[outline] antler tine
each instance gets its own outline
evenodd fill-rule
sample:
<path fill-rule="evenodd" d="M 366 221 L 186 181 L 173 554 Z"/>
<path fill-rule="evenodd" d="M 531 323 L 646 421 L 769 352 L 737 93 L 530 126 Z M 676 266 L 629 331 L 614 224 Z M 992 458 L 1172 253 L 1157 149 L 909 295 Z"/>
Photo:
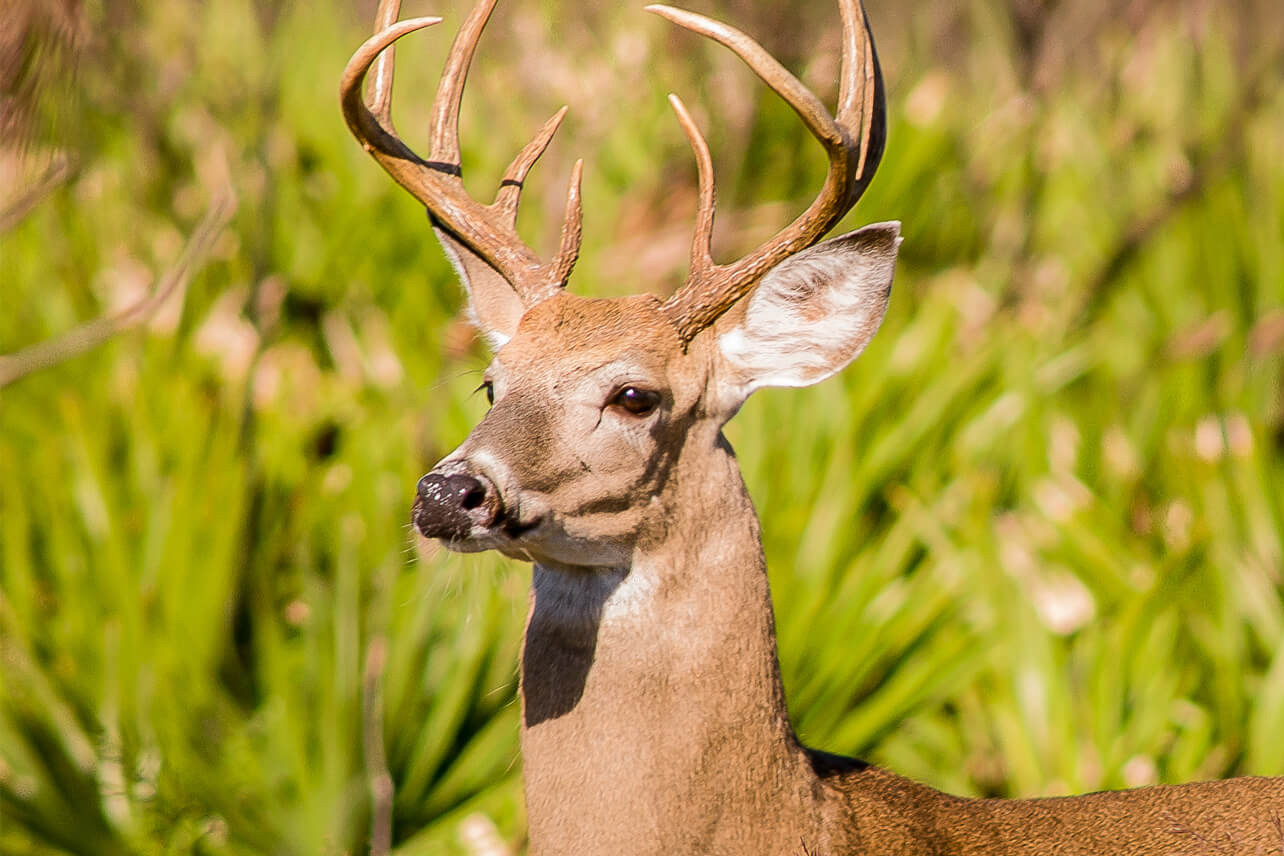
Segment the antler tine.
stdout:
<path fill-rule="evenodd" d="M 564 287 L 578 258 L 579 249 L 582 237 L 582 219 L 581 188 L 583 160 L 578 158 L 572 169 L 572 174 L 569 182 L 564 223 L 561 234 L 559 251 L 552 264 L 553 275 L 550 280 L 556 288 Z"/>
<path fill-rule="evenodd" d="M 390 45 L 387 49 L 379 54 L 374 66 L 373 103 L 370 109 L 375 118 L 391 133 L 395 136 L 395 129 L 391 116 L 391 98 L 395 65 L 395 46 Z M 375 34 L 383 31 L 395 24 L 399 16 L 401 0 L 381 0 L 376 13 Z"/>
<path fill-rule="evenodd" d="M 697 163 L 698 193 L 698 209 L 691 249 L 691 274 L 692 278 L 706 276 L 716 266 L 712 256 L 711 244 L 716 204 L 716 194 L 711 156 L 706 141 L 680 98 L 674 94 L 669 94 L 669 101 L 689 142 Z"/>
<path fill-rule="evenodd" d="M 501 214 L 510 229 L 515 227 L 521 193 L 530 170 L 546 149 L 568 111 L 568 107 L 564 106 L 544 124 L 536 135 L 518 154 L 510 164 L 504 175 L 495 201 L 491 207 Z M 552 272 L 547 289 L 540 294 L 546 296 L 565 286 L 577 260 L 582 236 L 581 180 L 583 163 L 582 159 L 575 162 L 569 184 L 566 210 L 558 254 L 549 266 Z"/>
<path fill-rule="evenodd" d="M 340 97 L 343 115 L 351 132 L 369 153 L 384 166 L 397 181 L 418 197 L 418 191 L 408 182 L 414 167 L 423 165 L 423 161 L 408 148 L 388 125 L 365 104 L 362 94 L 362 87 L 371 64 L 398 39 L 409 33 L 442 22 L 440 17 L 424 17 L 402 21 L 376 32 L 351 57 L 341 78 Z M 388 115 L 393 73 L 393 64 L 390 57 L 380 64 L 376 80 L 376 109 Z M 380 12 L 386 11 L 381 3 Z"/>
<path fill-rule="evenodd" d="M 461 155 L 458 133 L 458 123 L 462 96 L 468 73 L 481 34 L 488 22 L 497 0 L 481 0 L 472 10 L 461 26 L 451 46 L 433 104 L 429 156 L 432 161 L 458 169 Z"/>
<path fill-rule="evenodd" d="M 519 237 L 514 229 L 521 184 L 550 141 L 565 113 L 565 107 L 549 120 L 511 164 L 494 203 L 485 206 L 470 197 L 462 185 L 458 129 L 459 109 L 467 73 L 478 42 L 497 0 L 480 0 L 466 19 L 451 48 L 432 109 L 429 161 L 418 156 L 398 137 L 392 126 L 390 104 L 394 72 L 393 43 L 407 33 L 441 22 L 440 18 L 418 18 L 397 23 L 399 0 L 381 0 L 376 15 L 377 32 L 350 59 L 341 80 L 340 97 L 345 119 L 353 135 L 387 172 L 427 208 L 434 222 L 471 252 L 461 262 L 465 268 L 483 263 L 507 281 L 529 307 L 563 287 L 578 257 L 582 219 L 579 184 L 582 167 L 578 162 L 573 172 L 559 253 L 545 265 Z M 371 107 L 362 98 L 362 87 L 369 70 L 376 61 Z"/>
<path fill-rule="evenodd" d="M 860 141 L 860 151 L 855 176 L 862 191 L 881 159 L 885 137 L 882 80 L 867 18 L 859 0 L 840 0 L 840 11 L 843 23 L 843 47 L 838 108 L 836 119 L 846 132 Z M 873 164 L 868 176 L 865 170 L 866 164 Z M 876 121 L 880 124 L 876 133 L 873 126 Z M 860 123 L 852 126 L 855 119 Z"/>
<path fill-rule="evenodd" d="M 843 24 L 843 54 L 838 119 L 834 118 L 816 96 L 754 40 L 732 26 L 689 12 L 658 4 L 645 8 L 676 24 L 722 44 L 743 60 L 768 86 L 785 100 L 826 150 L 830 164 L 824 187 L 810 206 L 784 230 L 746 256 L 728 265 L 714 264 L 708 250 L 713 220 L 712 172 L 705 142 L 679 100 L 673 106 L 696 154 L 700 180 L 700 207 L 692 253 L 692 271 L 688 283 L 665 303 L 663 309 L 687 343 L 745 295 L 767 271 L 787 257 L 811 245 L 832 228 L 855 203 L 870 180 L 882 152 L 885 129 L 882 81 L 871 37 L 860 0 L 839 0 Z"/>
<path fill-rule="evenodd" d="M 515 157 L 505 172 L 494 205 L 508 217 L 510 223 L 515 223 L 519 203 L 525 180 L 530 170 L 543 154 L 559 127 L 569 108 L 564 106 L 541 127 L 534 137 Z"/>
<path fill-rule="evenodd" d="M 665 5 L 655 4 L 644 8 L 677 25 L 718 42 L 728 48 L 745 62 L 764 82 L 787 102 L 803 120 L 809 130 L 823 142 L 833 145 L 841 143 L 834 121 L 827 108 L 809 89 L 754 40 L 734 27 L 698 14 Z"/>

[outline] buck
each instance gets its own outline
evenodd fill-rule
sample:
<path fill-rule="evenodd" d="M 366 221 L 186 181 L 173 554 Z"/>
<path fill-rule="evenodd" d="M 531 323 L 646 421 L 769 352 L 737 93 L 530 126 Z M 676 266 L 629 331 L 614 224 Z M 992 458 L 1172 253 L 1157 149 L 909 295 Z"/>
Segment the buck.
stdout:
<path fill-rule="evenodd" d="M 878 223 L 820 243 L 860 196 L 880 160 L 885 142 L 884 85 L 860 0 L 840 0 L 843 52 L 836 115 L 746 34 L 706 17 L 661 5 L 647 10 L 728 47 L 789 104 L 828 153 L 829 173 L 815 202 L 779 234 L 734 263 L 716 264 L 710 252 L 715 189 L 707 144 L 679 98 L 669 98 L 697 159 L 699 196 L 688 283 L 665 301 L 649 294 L 609 300 L 580 298 L 564 291 L 578 254 L 581 230 L 580 161 L 573 168 L 558 252 L 545 263 L 516 235 L 515 220 L 522 184 L 566 113 L 559 110 L 514 159 L 492 204 L 480 204 L 463 191 L 457 118 L 468 67 L 495 0 L 482 0 L 464 21 L 448 57 L 432 111 L 428 158 L 417 157 L 397 136 L 390 117 L 394 41 L 441 19 L 398 20 L 398 0 L 381 0 L 374 36 L 354 54 L 341 79 L 341 105 L 351 131 L 381 166 L 429 210 L 433 230 L 463 281 L 473 319 L 495 354 L 483 381 L 492 408 L 464 442 L 420 480 L 411 516 L 417 531 L 458 551 L 495 550 L 534 565 L 520 672 L 524 774 L 531 854 L 1088 854 L 1284 854 L 1284 779 L 1253 778 L 1035 800 L 977 800 L 947 795 L 869 764 L 803 747 L 790 728 L 779 670 L 772 609 L 758 520 L 722 428 L 752 392 L 762 387 L 811 385 L 841 370 L 863 350 L 884 317 L 900 239 L 898 223 Z M 374 66 L 369 106 L 362 91 Z"/>

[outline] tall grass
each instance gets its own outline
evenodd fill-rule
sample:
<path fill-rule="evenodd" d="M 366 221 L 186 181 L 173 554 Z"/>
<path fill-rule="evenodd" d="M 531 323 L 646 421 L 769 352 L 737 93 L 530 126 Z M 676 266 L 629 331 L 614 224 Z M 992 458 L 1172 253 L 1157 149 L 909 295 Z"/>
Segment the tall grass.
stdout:
<path fill-rule="evenodd" d="M 415 206 L 372 165 L 344 131 L 333 96 L 340 68 L 365 33 L 365 13 L 337 6 L 230 3 L 86 4 L 78 64 L 31 106 L 22 144 L 4 150 L 14 199 L 55 156 L 70 164 L 65 181 L 0 236 L 0 353 L 12 352 L 135 300 L 173 263 L 208 207 L 230 188 L 239 208 L 188 287 L 144 324 L 88 354 L 0 389 L 0 853 L 362 853 L 384 828 L 404 854 L 462 851 L 462 822 L 481 813 L 516 847 L 523 841 L 514 670 L 527 586 L 525 568 L 490 557 L 453 557 L 414 541 L 405 523 L 415 478 L 463 437 L 486 407 L 472 392 L 487 358 L 459 317 L 459 290 Z M 759 394 L 729 428 L 764 523 L 790 708 L 805 741 L 867 758 L 958 794 L 1031 795 L 1284 770 L 1284 181 L 1281 34 L 1269 7 L 1213 13 L 1197 4 L 1013 4 L 869 3 L 890 92 L 891 144 L 878 178 L 848 223 L 901 218 L 906 236 L 891 312 L 874 344 L 848 372 L 816 389 Z M 561 102 L 573 106 L 567 129 L 537 170 L 521 226 L 537 245 L 550 246 L 571 159 L 587 155 L 585 253 L 572 288 L 591 295 L 669 289 L 681 280 L 694 201 L 694 169 L 662 93 L 681 91 L 711 135 L 722 203 L 717 249 L 728 256 L 778 228 L 815 193 L 824 163 L 795 120 L 732 59 L 627 7 L 511 2 L 500 8 L 465 101 L 465 170 L 475 194 L 487 196 L 509 156 Z M 830 2 L 696 4 L 742 23 L 831 98 L 838 38 Z M 396 108 L 404 136 L 423 140 L 427 97 L 461 8 L 406 8 L 449 18 L 401 48 Z"/>

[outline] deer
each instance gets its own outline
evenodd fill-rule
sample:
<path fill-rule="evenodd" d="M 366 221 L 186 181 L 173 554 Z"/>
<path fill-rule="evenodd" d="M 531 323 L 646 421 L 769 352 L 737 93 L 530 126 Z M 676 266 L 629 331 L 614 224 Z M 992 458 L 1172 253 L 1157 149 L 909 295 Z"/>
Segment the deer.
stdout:
<path fill-rule="evenodd" d="M 411 514 L 414 530 L 458 553 L 492 550 L 534 566 L 519 669 L 520 735 L 530 854 L 789 854 L 875 856 L 1038 854 L 1284 854 L 1284 778 L 1253 777 L 1075 796 L 1018 800 L 967 798 L 944 793 L 868 763 L 803 746 L 792 729 L 783 690 L 760 525 L 723 427 L 758 388 L 808 386 L 836 374 L 858 356 L 883 321 L 901 238 L 898 222 L 877 223 L 822 241 L 860 198 L 882 158 L 886 140 L 885 87 L 861 0 L 838 0 L 842 29 L 841 77 L 835 113 L 753 39 L 725 23 L 660 4 L 645 9 L 731 50 L 790 107 L 828 154 L 828 176 L 812 204 L 783 230 L 735 262 L 716 263 L 711 247 L 715 205 L 712 159 L 703 134 L 678 96 L 668 98 L 696 158 L 698 199 L 688 281 L 669 297 L 582 298 L 565 290 L 581 247 L 581 160 L 572 168 L 558 250 L 545 262 L 516 233 L 516 217 L 523 184 L 567 112 L 563 106 L 516 155 L 489 205 L 473 199 L 462 185 L 458 120 L 466 75 L 496 0 L 480 0 L 459 27 L 432 106 L 428 155 L 421 159 L 397 135 L 390 114 L 395 41 L 442 19 L 427 17 L 399 21 L 399 0 L 380 0 L 373 36 L 355 52 L 341 76 L 341 110 L 353 135 L 388 174 L 426 207 L 434 233 L 463 283 L 471 318 L 494 355 L 482 382 L 491 408 L 464 441 L 418 481 Z"/>

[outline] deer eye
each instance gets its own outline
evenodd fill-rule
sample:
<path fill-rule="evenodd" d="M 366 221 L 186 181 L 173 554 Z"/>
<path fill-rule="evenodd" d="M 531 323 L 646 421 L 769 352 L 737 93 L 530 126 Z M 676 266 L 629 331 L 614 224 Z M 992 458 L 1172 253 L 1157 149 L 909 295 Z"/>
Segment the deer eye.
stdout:
<path fill-rule="evenodd" d="M 635 416 L 643 416 L 648 414 L 656 408 L 660 402 L 661 398 L 659 393 L 633 386 L 629 386 L 618 391 L 609 401 L 608 405 L 621 407 L 629 413 Z"/>
<path fill-rule="evenodd" d="M 486 380 L 473 392 L 475 392 L 484 390 L 489 404 L 494 405 L 494 387 L 492 381 Z"/>

